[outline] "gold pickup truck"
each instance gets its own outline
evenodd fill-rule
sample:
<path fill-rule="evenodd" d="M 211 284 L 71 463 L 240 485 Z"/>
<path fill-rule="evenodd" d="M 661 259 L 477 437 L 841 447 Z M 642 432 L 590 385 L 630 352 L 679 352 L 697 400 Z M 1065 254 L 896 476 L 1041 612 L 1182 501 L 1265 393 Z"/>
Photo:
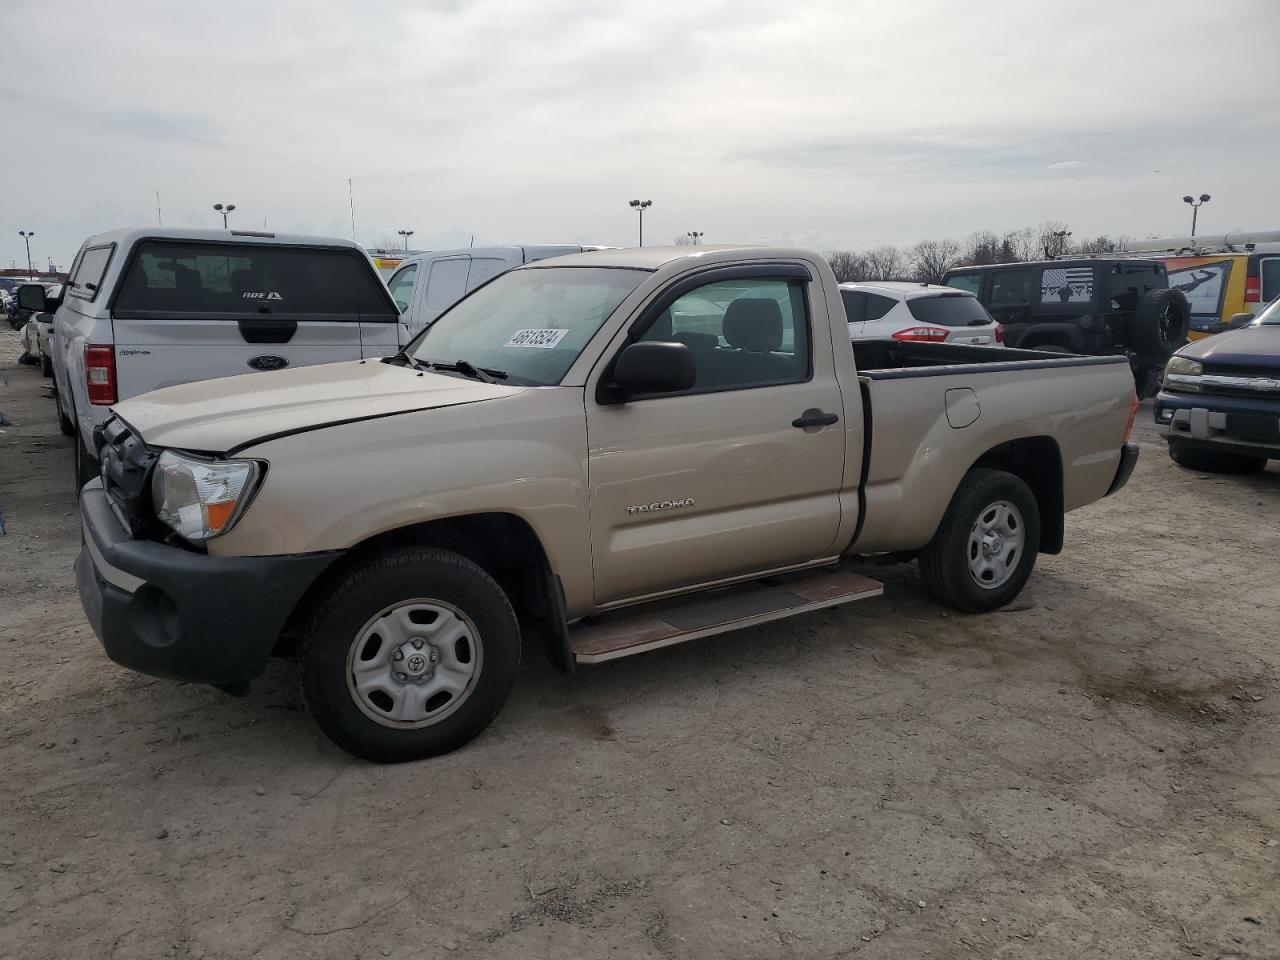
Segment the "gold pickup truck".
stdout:
<path fill-rule="evenodd" d="M 87 617 L 112 660 L 143 673 L 243 690 L 274 654 L 296 656 L 307 704 L 328 737 L 359 756 L 382 762 L 423 758 L 465 745 L 496 716 L 514 681 L 524 638 L 542 637 L 565 670 L 877 595 L 882 585 L 849 569 L 848 560 L 871 554 L 915 554 L 928 590 L 942 603 L 977 614 L 1007 604 L 1024 587 L 1039 553 L 1062 550 L 1064 514 L 1120 489 L 1132 471 L 1138 448 L 1128 440 L 1137 404 L 1126 359 L 930 343 L 850 341 L 837 282 L 822 256 L 793 249 L 699 247 L 600 251 L 539 262 L 509 272 L 468 294 L 395 357 L 258 373 L 167 388 L 121 402 L 94 437 L 102 471 L 80 493 L 84 540 L 76 577 Z"/>

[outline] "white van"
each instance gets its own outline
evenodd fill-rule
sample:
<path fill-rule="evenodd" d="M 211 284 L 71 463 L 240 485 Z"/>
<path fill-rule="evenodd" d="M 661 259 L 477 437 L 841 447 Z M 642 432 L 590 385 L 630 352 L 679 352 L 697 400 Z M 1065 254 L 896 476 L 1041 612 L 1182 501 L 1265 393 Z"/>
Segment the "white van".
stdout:
<path fill-rule="evenodd" d="M 56 310 L 53 337 L 53 363 L 63 432 L 75 437 L 78 486 L 97 473 L 91 453 L 93 429 L 109 417 L 109 406 L 121 400 L 171 385 L 267 370 L 395 354 L 408 340 L 407 329 L 365 251 L 349 240 L 247 231 L 129 228 L 89 237 L 76 256 L 63 297 L 45 300 L 38 285 L 21 288 L 32 309 Z"/>
<path fill-rule="evenodd" d="M 570 244 L 486 247 L 427 252 L 405 258 L 387 284 L 411 335 L 418 333 L 467 293 L 496 276 L 522 264 L 557 256 L 600 249 L 601 247 Z"/>

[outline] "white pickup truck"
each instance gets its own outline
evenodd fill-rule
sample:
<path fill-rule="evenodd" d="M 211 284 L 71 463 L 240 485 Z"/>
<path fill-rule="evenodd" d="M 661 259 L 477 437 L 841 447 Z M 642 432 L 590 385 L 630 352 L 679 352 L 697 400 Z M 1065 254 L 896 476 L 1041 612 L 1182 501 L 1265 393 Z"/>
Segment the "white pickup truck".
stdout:
<path fill-rule="evenodd" d="M 859 554 L 918 554 L 925 585 L 939 601 L 973 613 L 999 608 L 1022 590 L 1039 553 L 1062 550 L 1065 514 L 1123 487 L 1138 455 L 1129 437 L 1137 405 L 1127 360 L 933 343 L 850 340 L 839 288 L 823 257 L 801 250 L 697 247 L 593 252 L 523 265 L 468 294 L 396 356 L 177 386 L 118 403 L 96 442 L 104 469 L 81 493 L 84 541 L 76 572 L 84 609 L 110 658 L 144 673 L 237 688 L 258 675 L 272 654 L 297 654 L 306 701 L 324 731 L 343 748 L 380 762 L 418 758 L 457 748 L 493 719 L 515 679 L 524 636 L 541 635 L 567 670 L 876 595 L 881 585 L 847 567 Z"/>
<path fill-rule="evenodd" d="M 408 331 L 368 257 L 354 242 L 338 239 L 249 231 L 131 228 L 91 236 L 76 255 L 64 293 L 50 298 L 39 285 L 21 288 L 24 308 L 54 312 L 52 356 L 63 433 L 76 438 L 75 467 L 78 485 L 97 474 L 97 464 L 91 453 L 93 429 L 105 422 L 111 404 L 154 389 L 198 380 L 396 353 L 408 340 Z"/>

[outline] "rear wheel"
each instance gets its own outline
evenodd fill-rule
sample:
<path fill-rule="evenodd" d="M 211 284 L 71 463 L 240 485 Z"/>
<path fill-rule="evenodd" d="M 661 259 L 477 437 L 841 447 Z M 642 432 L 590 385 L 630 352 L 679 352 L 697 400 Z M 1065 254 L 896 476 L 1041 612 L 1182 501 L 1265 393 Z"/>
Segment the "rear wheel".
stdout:
<path fill-rule="evenodd" d="M 53 378 L 53 369 L 51 359 L 46 355 L 42 354 L 40 359 L 42 375 L 46 378 Z"/>
<path fill-rule="evenodd" d="M 85 448 L 82 438 L 78 435 L 78 431 L 73 431 L 75 447 L 73 466 L 77 499 L 84 485 L 99 475 L 99 462 Z"/>
<path fill-rule="evenodd" d="M 927 589 L 936 600 L 954 608 L 974 613 L 994 610 L 1012 601 L 1021 591 L 1032 571 L 1039 548 L 1040 525 L 1038 504 L 1030 488 L 1018 476 L 1002 471 L 976 467 L 963 478 L 933 539 L 920 553 L 919 566 Z"/>
<path fill-rule="evenodd" d="M 1170 458 L 1177 464 L 1187 469 L 1204 472 L 1227 474 L 1243 474 L 1256 473 L 1265 469 L 1268 458 L 1213 451 L 1192 447 L 1177 441 L 1171 441 L 1169 445 Z"/>
<path fill-rule="evenodd" d="M 1146 367 L 1135 370 L 1134 375 L 1136 392 L 1139 399 L 1147 399 L 1155 396 L 1161 388 L 1163 381 L 1163 369 L 1159 367 Z"/>
<path fill-rule="evenodd" d="M 513 685 L 520 658 L 520 630 L 511 604 L 499 585 L 477 564 L 449 551 L 411 546 L 381 554 L 351 570 L 334 585 L 308 625 L 299 657 L 303 695 L 320 728 L 335 744 L 364 759 L 383 763 L 416 760 L 458 749 L 479 734 L 494 719 Z"/>
<path fill-rule="evenodd" d="M 55 401 L 59 404 L 58 409 L 59 429 L 64 436 L 71 437 L 76 437 L 76 429 L 73 420 L 64 413 L 61 408 L 61 403 L 55 395 Z"/>

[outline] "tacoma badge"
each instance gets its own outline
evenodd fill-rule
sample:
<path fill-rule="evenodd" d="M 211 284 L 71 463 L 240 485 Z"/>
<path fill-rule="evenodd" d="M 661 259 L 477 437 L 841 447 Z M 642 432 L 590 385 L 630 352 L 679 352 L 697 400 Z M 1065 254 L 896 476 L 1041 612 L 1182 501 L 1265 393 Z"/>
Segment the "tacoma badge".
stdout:
<path fill-rule="evenodd" d="M 685 507 L 694 505 L 694 500 L 690 498 L 675 500 L 664 500 L 642 505 L 627 506 L 626 510 L 629 515 L 633 515 Z"/>

